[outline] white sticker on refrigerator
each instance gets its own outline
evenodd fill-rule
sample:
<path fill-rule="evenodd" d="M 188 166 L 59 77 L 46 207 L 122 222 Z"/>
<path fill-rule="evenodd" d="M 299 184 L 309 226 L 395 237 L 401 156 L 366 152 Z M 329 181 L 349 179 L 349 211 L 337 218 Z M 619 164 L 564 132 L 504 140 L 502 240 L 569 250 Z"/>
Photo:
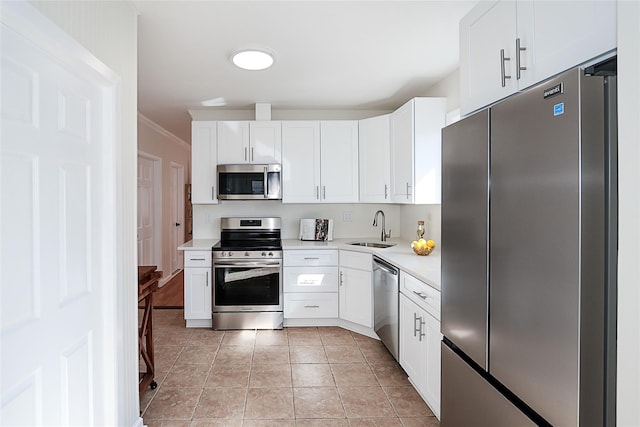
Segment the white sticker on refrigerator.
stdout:
<path fill-rule="evenodd" d="M 554 116 L 556 116 L 564 114 L 564 103 L 558 103 L 560 104 L 555 104 L 553 108 L 554 108 Z"/>

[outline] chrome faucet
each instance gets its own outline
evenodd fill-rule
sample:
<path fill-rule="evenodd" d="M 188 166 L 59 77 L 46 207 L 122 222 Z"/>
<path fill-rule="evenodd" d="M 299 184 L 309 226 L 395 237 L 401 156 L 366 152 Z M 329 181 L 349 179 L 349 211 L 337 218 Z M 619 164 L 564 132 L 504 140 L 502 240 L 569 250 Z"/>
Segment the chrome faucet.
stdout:
<path fill-rule="evenodd" d="M 375 213 L 373 221 L 373 226 L 377 226 L 377 222 L 378 214 L 382 214 L 382 224 L 381 241 L 386 241 L 386 239 L 391 237 L 391 231 L 390 229 L 388 235 L 385 231 L 385 215 L 383 211 L 379 210 Z"/>

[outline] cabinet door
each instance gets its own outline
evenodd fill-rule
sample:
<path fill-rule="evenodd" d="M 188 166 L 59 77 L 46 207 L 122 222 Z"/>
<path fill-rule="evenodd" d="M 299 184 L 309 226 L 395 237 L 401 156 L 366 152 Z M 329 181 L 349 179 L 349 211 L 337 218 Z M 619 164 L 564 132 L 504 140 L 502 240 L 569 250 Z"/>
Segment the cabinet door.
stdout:
<path fill-rule="evenodd" d="M 521 44 L 526 50 L 521 52 L 522 66 L 527 68 L 521 72 L 521 78 L 518 83 L 520 90 L 569 69 L 616 48 L 616 1 L 524 1 L 517 4 L 517 31 Z"/>
<path fill-rule="evenodd" d="M 426 400 L 436 417 L 440 418 L 441 357 L 441 346 L 442 336 L 440 332 L 440 322 L 435 318 L 429 314 L 425 314 L 426 323 L 424 327 L 426 332 L 426 376 L 424 386 L 423 394 Z"/>
<path fill-rule="evenodd" d="M 342 267 L 340 271 L 339 304 L 339 312 L 340 318 L 370 328 L 372 327 L 372 308 L 373 304 L 372 291 L 372 272 L 350 268 Z"/>
<path fill-rule="evenodd" d="M 321 180 L 322 184 L 321 197 L 323 202 L 336 203 L 351 203 L 358 202 L 358 121 L 321 121 Z"/>
<path fill-rule="evenodd" d="M 414 117 L 414 101 L 411 100 L 392 113 L 390 117 L 390 130 L 391 138 L 390 142 L 391 152 L 391 201 L 394 203 L 413 203 L 413 185 L 414 167 L 413 163 Z"/>
<path fill-rule="evenodd" d="M 315 203 L 320 201 L 320 123 L 316 121 L 284 121 L 282 125 L 282 153 L 283 157 L 282 168 L 282 179 L 283 203 Z"/>
<path fill-rule="evenodd" d="M 185 319 L 211 319 L 212 303 L 211 268 L 185 268 L 184 273 L 184 313 Z"/>
<path fill-rule="evenodd" d="M 441 204 L 441 189 L 442 159 L 441 150 L 442 144 L 441 139 L 442 129 L 445 125 L 447 106 L 447 99 L 442 97 L 422 97 L 414 99 L 414 137 L 413 141 L 414 147 L 414 195 L 413 202 L 417 204 Z"/>
<path fill-rule="evenodd" d="M 208 121 L 193 121 L 192 126 L 192 176 L 191 180 L 192 184 L 192 204 L 213 204 L 218 203 L 217 197 L 216 180 L 217 153 L 216 134 L 216 122 Z"/>
<path fill-rule="evenodd" d="M 257 121 L 255 122 L 250 122 L 249 131 L 250 140 L 249 145 L 249 160 L 251 163 L 264 164 L 281 163 L 282 159 L 281 149 L 282 145 L 281 128 L 281 121 Z"/>
<path fill-rule="evenodd" d="M 420 387 L 421 379 L 424 378 L 424 374 L 426 367 L 425 337 L 421 337 L 420 331 L 421 326 L 420 323 L 426 314 L 414 303 L 407 298 L 404 294 L 400 293 L 399 298 L 399 354 L 400 364 L 405 371 L 417 387 Z"/>
<path fill-rule="evenodd" d="M 249 163 L 250 159 L 249 140 L 249 123 L 245 121 L 224 121 L 218 123 L 218 164 L 232 164 Z"/>
<path fill-rule="evenodd" d="M 390 203 L 390 119 L 388 114 L 359 121 L 359 185 L 360 189 L 359 197 L 360 203 Z"/>
<path fill-rule="evenodd" d="M 516 8 L 520 3 L 510 0 L 504 0 L 493 2 L 481 2 L 460 21 L 460 102 L 461 114 L 465 115 L 515 92 L 517 88 L 515 69 Z M 504 50 L 504 57 L 511 60 L 501 61 L 501 50 Z M 503 62 L 505 79 L 503 86 L 502 72 Z M 542 24 L 546 25 L 546 20 L 542 19 Z M 557 3 L 553 1 L 549 7 Z"/>

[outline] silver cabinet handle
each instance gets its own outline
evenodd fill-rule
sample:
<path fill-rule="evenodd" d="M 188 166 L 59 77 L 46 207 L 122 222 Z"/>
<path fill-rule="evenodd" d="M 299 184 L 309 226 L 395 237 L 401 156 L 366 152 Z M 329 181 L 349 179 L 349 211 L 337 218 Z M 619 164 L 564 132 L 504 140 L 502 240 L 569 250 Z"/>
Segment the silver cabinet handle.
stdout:
<path fill-rule="evenodd" d="M 254 147 L 251 147 L 251 162 L 255 161 L 254 160 Z"/>
<path fill-rule="evenodd" d="M 208 275 L 208 271 L 206 271 L 206 282 L 205 280 L 206 287 L 208 287 L 209 281 Z"/>
<path fill-rule="evenodd" d="M 326 199 L 326 186 L 323 185 L 323 199 L 327 200 Z"/>
<path fill-rule="evenodd" d="M 304 257 L 304 260 L 318 260 L 321 258 L 317 257 Z"/>
<path fill-rule="evenodd" d="M 527 68 L 521 66 L 521 53 L 522 51 L 526 51 L 526 47 L 521 47 L 521 43 L 520 38 L 516 38 L 516 77 L 518 81 L 521 77 L 521 71 L 525 71 Z"/>
<path fill-rule="evenodd" d="M 247 161 L 247 147 L 244 147 L 244 160 Z"/>
<path fill-rule="evenodd" d="M 505 65 L 505 61 L 509 61 L 512 59 L 508 57 L 505 57 L 505 53 L 504 49 L 500 49 L 501 72 L 501 83 L 502 87 L 506 87 L 506 79 L 510 79 L 512 77 L 507 75 L 506 74 Z"/>
<path fill-rule="evenodd" d="M 415 291 L 411 291 L 415 294 L 422 299 L 425 300 L 427 299 L 427 295 L 420 292 Z"/>
<path fill-rule="evenodd" d="M 411 194 L 409 190 L 412 186 L 411 186 L 408 181 L 406 184 L 406 198 L 409 199 L 409 197 Z"/>
<path fill-rule="evenodd" d="M 384 188 L 384 195 L 385 201 L 388 197 L 388 187 L 385 183 Z"/>
<path fill-rule="evenodd" d="M 318 200 L 320 199 L 319 194 L 319 186 L 316 186 L 316 199 Z"/>
<path fill-rule="evenodd" d="M 419 341 L 422 341 L 422 337 L 426 336 L 425 335 L 423 331 L 423 327 L 425 324 L 424 320 L 423 320 L 422 316 L 418 317 L 416 313 L 414 313 L 414 337 L 418 335 Z M 418 322 L 418 326 L 416 329 L 416 322 Z"/>
<path fill-rule="evenodd" d="M 343 286 L 343 273 L 344 272 L 340 271 L 340 276 L 339 280 L 340 286 Z"/>
<path fill-rule="evenodd" d="M 319 305 L 305 305 L 304 308 L 319 308 Z"/>
<path fill-rule="evenodd" d="M 211 192 L 212 196 L 212 200 L 215 200 L 215 186 L 210 187 L 212 188 Z"/>
<path fill-rule="evenodd" d="M 190 261 L 205 261 L 205 258 L 189 258 Z"/>

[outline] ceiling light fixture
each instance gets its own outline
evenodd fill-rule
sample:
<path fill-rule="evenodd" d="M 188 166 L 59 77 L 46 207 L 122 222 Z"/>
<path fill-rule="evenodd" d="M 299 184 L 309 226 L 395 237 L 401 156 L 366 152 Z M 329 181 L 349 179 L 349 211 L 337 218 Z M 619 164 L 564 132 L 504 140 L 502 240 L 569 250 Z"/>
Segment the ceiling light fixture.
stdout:
<path fill-rule="evenodd" d="M 272 66 L 274 62 L 274 58 L 272 54 L 264 51 L 252 49 L 238 51 L 232 54 L 231 59 L 234 64 L 235 65 L 240 68 L 253 71 L 266 69 Z"/>

